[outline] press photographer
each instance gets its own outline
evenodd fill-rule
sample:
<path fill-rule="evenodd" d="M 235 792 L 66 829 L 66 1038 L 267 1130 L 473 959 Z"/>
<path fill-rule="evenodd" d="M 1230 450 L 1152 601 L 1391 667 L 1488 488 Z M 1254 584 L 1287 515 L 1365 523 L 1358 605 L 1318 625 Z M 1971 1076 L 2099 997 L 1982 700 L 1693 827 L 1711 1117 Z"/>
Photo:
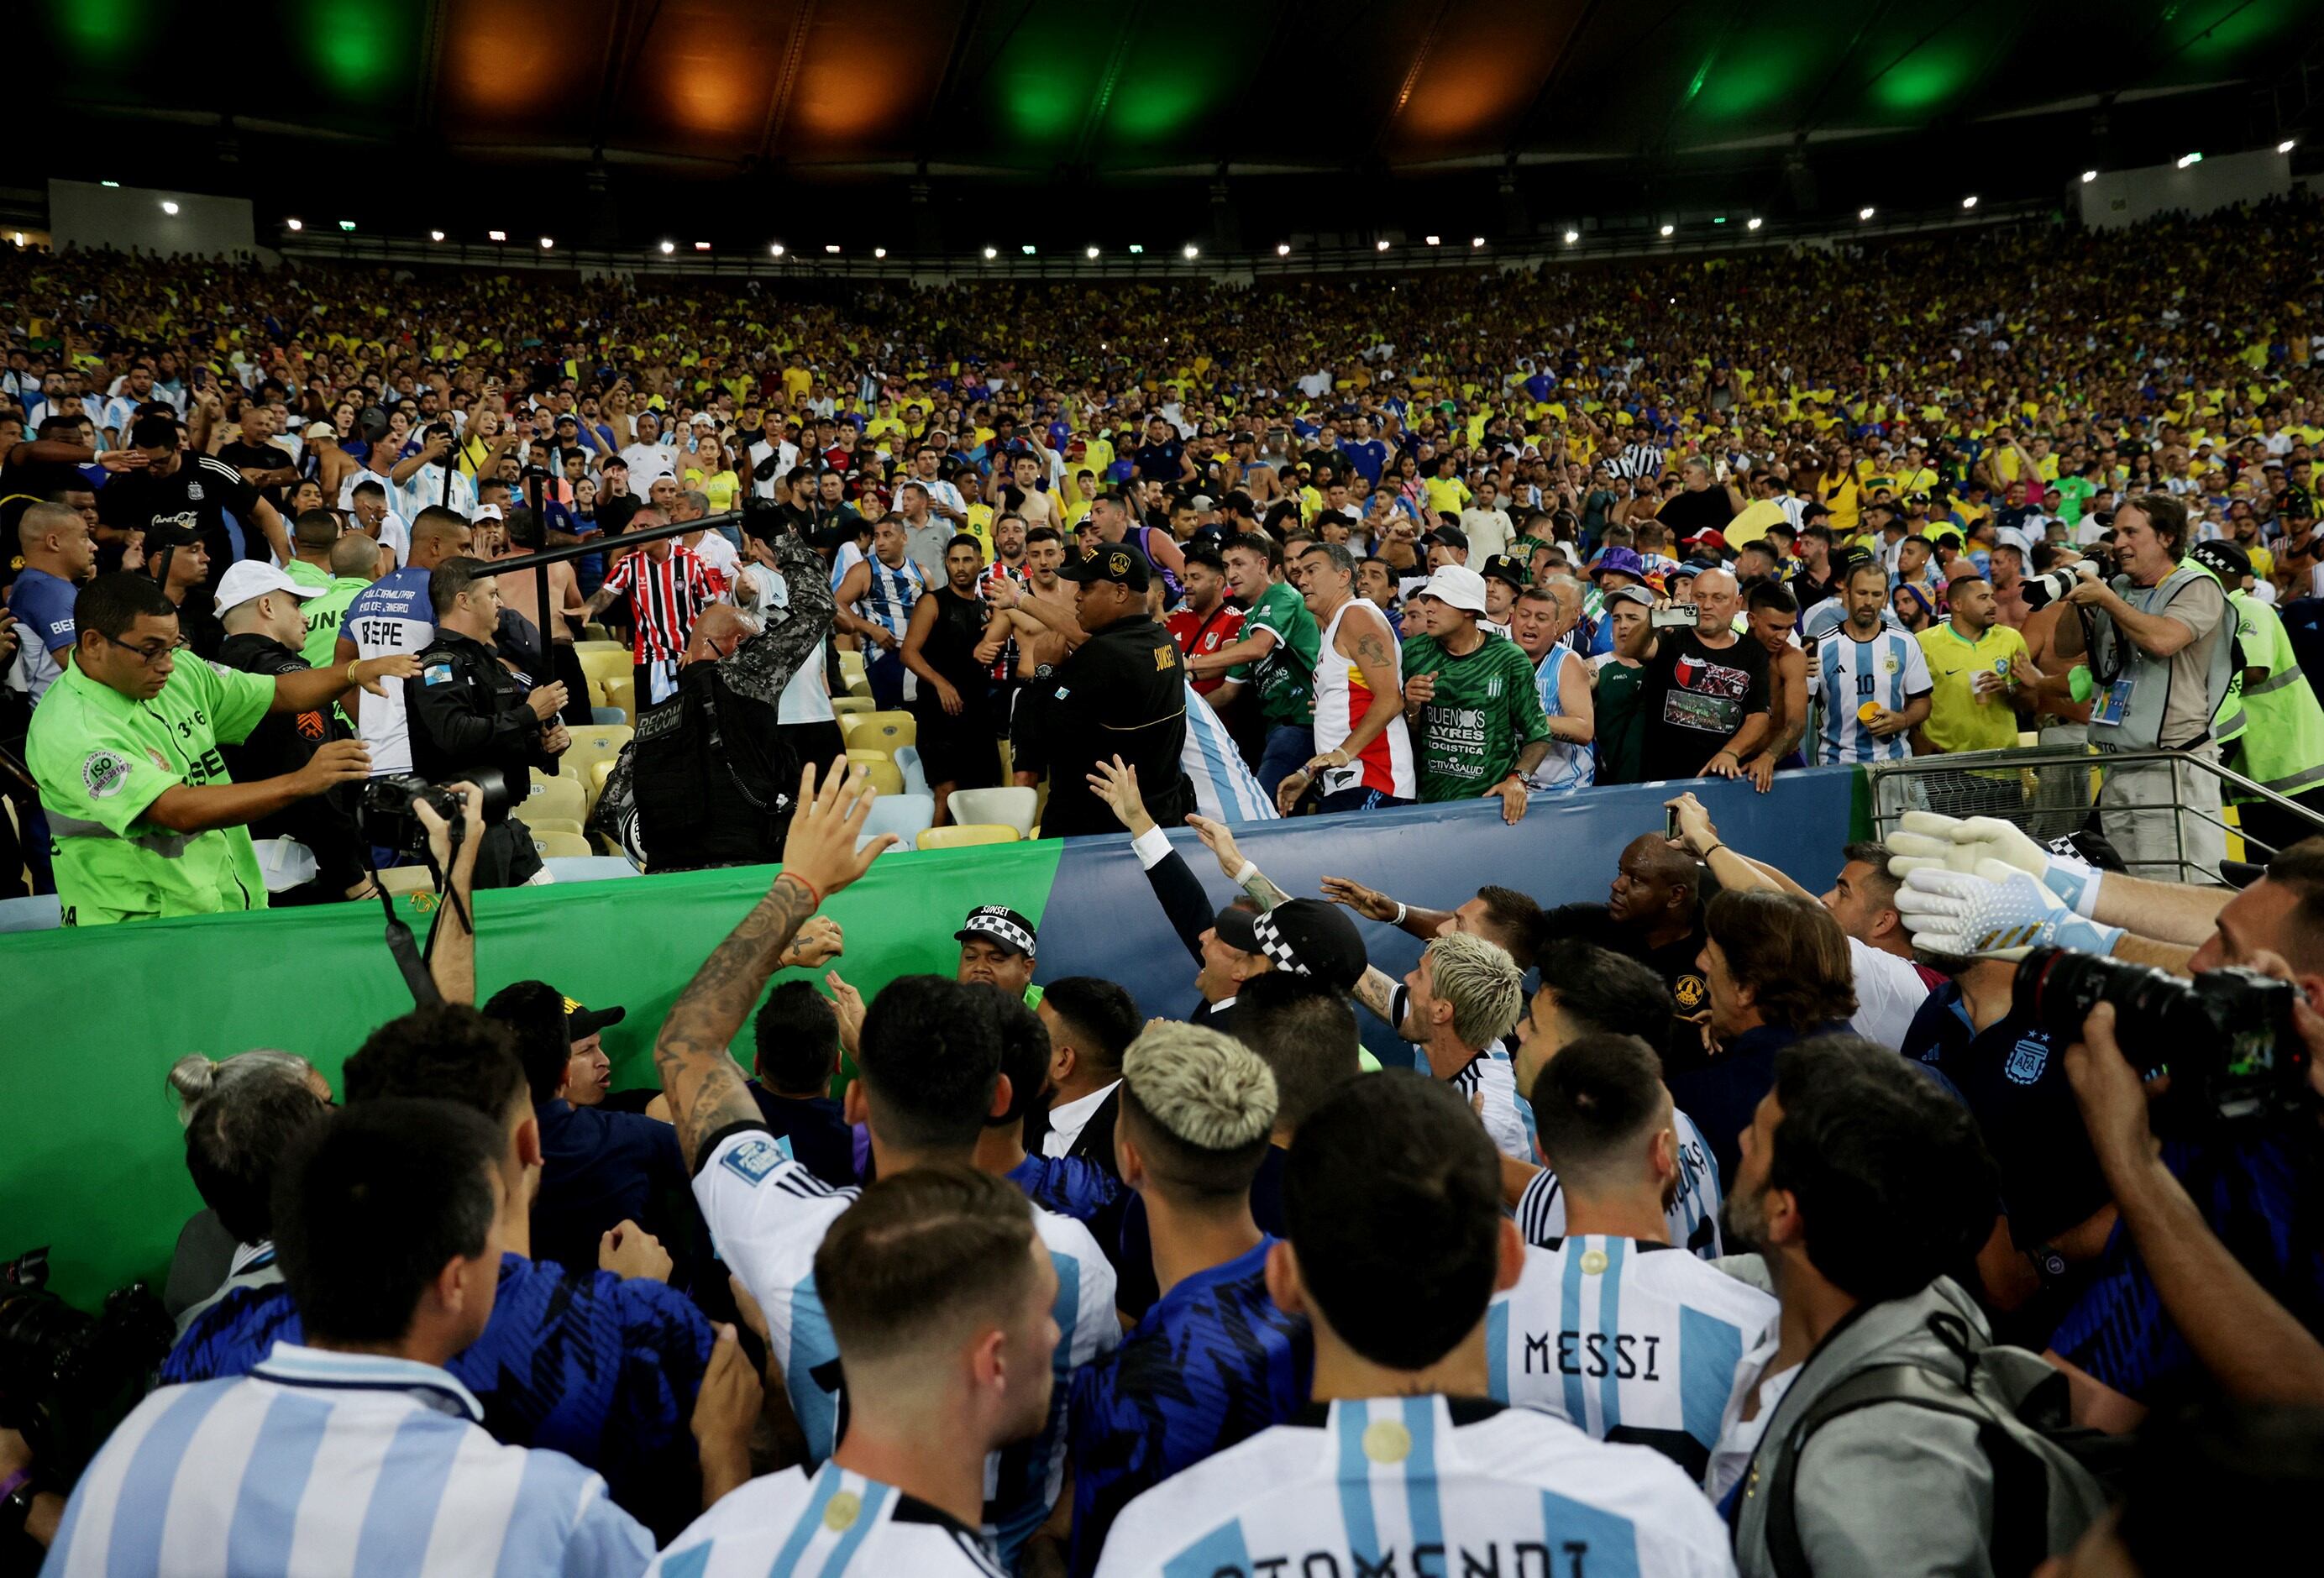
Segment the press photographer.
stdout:
<path fill-rule="evenodd" d="M 571 742 L 558 715 L 567 698 L 564 686 L 553 682 L 537 687 L 503 663 L 493 640 L 501 606 L 497 580 L 484 560 L 459 556 L 437 566 L 429 581 L 436 638 L 417 656 L 418 678 L 404 684 L 415 778 L 434 785 L 467 778 L 491 788 L 494 777 L 505 792 L 487 795 L 484 831 L 478 852 L 475 886 L 482 891 L 550 881 L 525 828 L 507 817 L 509 797 L 525 789 L 532 767 L 551 772 Z"/>
<path fill-rule="evenodd" d="M 2127 500 L 2113 516 L 2118 573 L 2109 580 L 2080 580 L 2063 596 L 2080 616 L 2060 618 L 2056 651 L 2067 661 L 2086 656 L 2098 692 L 2089 724 L 2090 742 L 2105 753 L 2174 750 L 2216 763 L 2218 752 L 2209 727 L 2231 678 L 2233 630 L 2224 591 L 2214 575 L 2186 560 L 2191 535 L 2185 505 L 2176 497 L 2156 494 Z M 2169 880 L 2215 881 L 2225 852 L 2219 780 L 2199 766 L 2174 761 L 2109 765 L 2100 797 L 2103 829 L 2134 873 Z"/>
<path fill-rule="evenodd" d="M 2242 891 L 2161 884 L 2094 872 L 2044 854 L 2004 823 L 1928 817 L 1894 839 L 1908 868 L 1946 844 L 1972 870 L 1906 869 L 1897 904 L 1920 951 L 2016 960 L 2013 1012 L 2042 1025 L 2057 1046 L 2121 1225 L 2049 1339 L 2050 1352 L 2103 1389 L 2085 1397 L 2084 1412 L 2095 1424 L 2127 1424 L 2143 1406 L 2185 1388 L 2198 1366 L 2245 1400 L 2324 1401 L 2324 1260 L 2314 1250 L 2324 1197 L 2323 1080 L 2316 1067 L 2324 1029 L 2324 840 L 2309 840 L 2280 854 Z M 2184 941 L 2208 909 L 2209 934 L 2189 954 L 2107 923 L 2133 902 L 2143 923 Z M 2141 968 L 2127 955 L 2183 973 Z"/>

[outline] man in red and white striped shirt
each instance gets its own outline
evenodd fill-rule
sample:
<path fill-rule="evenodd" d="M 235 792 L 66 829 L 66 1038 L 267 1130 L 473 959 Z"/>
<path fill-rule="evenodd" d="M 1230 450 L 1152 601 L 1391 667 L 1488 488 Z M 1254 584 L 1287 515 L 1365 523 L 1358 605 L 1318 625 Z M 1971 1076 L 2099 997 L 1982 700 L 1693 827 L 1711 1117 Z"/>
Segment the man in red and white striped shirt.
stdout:
<path fill-rule="evenodd" d="M 588 617 L 595 618 L 621 595 L 627 595 L 634 633 L 636 705 L 641 710 L 674 694 L 678 667 L 696 619 L 706 606 L 724 599 L 724 579 L 696 553 L 665 537 L 622 557 L 586 605 Z M 668 523 L 661 511 L 650 507 L 636 512 L 630 529 L 634 531 Z"/>

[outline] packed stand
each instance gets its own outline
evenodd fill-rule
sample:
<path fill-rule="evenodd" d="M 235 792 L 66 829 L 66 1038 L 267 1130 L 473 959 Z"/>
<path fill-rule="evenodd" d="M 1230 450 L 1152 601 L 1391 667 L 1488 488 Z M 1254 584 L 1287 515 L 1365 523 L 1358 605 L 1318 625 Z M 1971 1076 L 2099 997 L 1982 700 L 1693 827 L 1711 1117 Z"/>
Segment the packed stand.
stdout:
<path fill-rule="evenodd" d="M 462 365 L 399 409 L 308 439 L 290 478 L 212 453 L 241 369 L 165 416 L 134 383 L 127 445 L 44 425 L 5 463 L 111 478 L 23 501 L 19 611 L 64 604 L 29 743 L 59 881 L 78 925 L 368 891 L 420 862 L 443 894 L 429 948 L 402 959 L 416 1007 L 371 1031 L 332 1084 L 300 1051 L 294 1002 L 274 1048 L 168 1068 L 200 1212 L 180 1234 L 146 1365 L 131 1340 L 119 1406 L 25 1408 L 0 1430 L 0 1560 L 49 1572 L 1181 1574 L 2168 1573 L 2259 1564 L 2324 1481 L 2324 844 L 2271 801 L 2261 864 L 2184 857 L 2182 754 L 2298 748 L 2296 651 L 2313 347 L 2189 326 L 2310 288 L 2317 213 L 2262 212 L 2232 267 L 2155 225 L 2184 286 L 2046 231 L 1904 246 L 1869 272 L 1823 255 L 1714 269 L 1655 313 L 1674 271 L 1416 283 L 1309 332 L 1380 337 L 1259 395 L 1218 384 L 1285 366 L 1245 296 L 1178 301 L 1218 333 L 1219 365 L 1105 403 L 1102 366 L 1053 394 L 1025 351 L 991 399 L 827 383 L 835 349 L 945 345 L 921 298 L 876 303 L 884 330 L 809 311 L 709 371 L 781 386 L 659 398 L 684 440 L 573 373 L 571 445 L 555 386 L 475 327 L 540 287 L 497 281 L 440 317 Z M 1388 892 L 1365 839 L 1308 892 L 1268 877 L 1267 817 L 1489 798 L 1501 819 L 1586 783 L 1774 776 L 1792 758 L 1870 763 L 2015 745 L 2020 713 L 2172 780 L 2175 799 L 2123 798 L 2051 844 L 2015 771 L 1969 755 L 1809 871 L 1738 847 L 1687 786 L 1593 851 L 1605 900 L 1545 907 L 1523 869 L 1479 890 Z M 626 612 L 637 732 L 597 787 L 656 868 L 781 863 L 654 1029 L 651 1084 L 616 1088 L 602 1037 L 626 1010 L 533 979 L 479 999 L 475 891 L 544 875 L 502 796 L 593 747 L 586 624 Z M 845 720 L 906 712 L 927 784 L 1033 790 L 1045 833 L 1120 833 L 1187 962 L 1174 1001 L 1140 1001 L 1009 904 L 881 921 L 930 969 L 857 992 L 831 904 L 899 842 L 880 761 L 847 759 Z M 1744 370 L 1790 314 L 1849 368 L 1959 366 L 1924 415 Z M 2066 266 L 2033 320 L 1932 327 L 1992 271 Z M 2230 503 L 2126 474 L 2209 427 Z M 156 322 L 178 264 L 68 259 Z M 2091 485 L 2073 521 L 1992 505 L 2050 462 Z M 555 620 L 493 559 L 567 540 Z M 287 360 L 294 279 L 227 275 Z M 2244 358 L 2217 411 L 2144 383 Z M 1142 295 L 1058 309 L 1118 346 Z M 606 290 L 606 333 L 652 338 L 656 304 Z M 1631 313 L 1621 366 L 1563 349 Z M 728 467 L 723 416 L 785 402 Z M 2282 439 L 2284 482 L 2260 502 L 2241 457 Z M 1424 342 L 1425 300 L 1493 328 Z M 2114 414 L 2041 408 L 2048 377 Z M 847 641 L 877 707 L 847 710 Z M 391 314 L 429 287 L 373 281 Z"/>

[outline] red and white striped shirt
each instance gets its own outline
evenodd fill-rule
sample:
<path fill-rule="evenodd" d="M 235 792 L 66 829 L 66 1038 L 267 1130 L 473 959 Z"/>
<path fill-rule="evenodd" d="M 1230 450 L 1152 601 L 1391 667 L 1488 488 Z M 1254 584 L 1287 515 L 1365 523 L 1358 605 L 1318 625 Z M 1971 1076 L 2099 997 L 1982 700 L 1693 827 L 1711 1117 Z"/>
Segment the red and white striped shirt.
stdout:
<path fill-rule="evenodd" d="M 603 584 L 602 590 L 628 595 L 634 633 L 633 659 L 637 663 L 680 658 L 693 626 L 704 608 L 722 595 L 724 579 L 692 550 L 674 543 L 668 557 L 658 561 L 643 548 L 622 558 Z"/>

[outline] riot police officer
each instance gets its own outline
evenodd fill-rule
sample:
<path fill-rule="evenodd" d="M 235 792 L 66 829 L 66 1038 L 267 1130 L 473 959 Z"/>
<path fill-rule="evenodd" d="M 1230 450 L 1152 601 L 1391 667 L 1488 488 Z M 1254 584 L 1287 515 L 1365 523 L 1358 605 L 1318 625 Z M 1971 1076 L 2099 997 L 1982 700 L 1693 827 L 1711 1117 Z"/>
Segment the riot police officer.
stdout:
<path fill-rule="evenodd" d="M 506 789 L 506 798 L 493 798 L 475 871 L 475 888 L 510 887 L 549 880 L 526 829 L 507 818 L 507 804 L 521 801 L 529 791 L 529 768 L 551 771 L 571 741 L 558 715 L 567 698 L 565 686 L 553 682 L 537 687 L 504 664 L 493 641 L 502 604 L 496 580 L 486 561 L 461 556 L 444 561 L 432 571 L 429 589 L 436 623 L 435 639 L 419 654 L 420 676 L 405 683 L 414 774 L 438 785 L 497 771 Z"/>
<path fill-rule="evenodd" d="M 1076 584 L 1075 618 L 1087 637 L 1027 699 L 1043 706 L 1042 734 L 1049 744 L 1050 795 L 1042 820 L 1047 836 L 1099 833 L 1118 829 L 1120 821 L 1085 781 L 1097 761 L 1119 756 L 1136 771 L 1149 815 L 1162 826 L 1178 826 L 1194 805 L 1191 786 L 1179 764 L 1185 734 L 1186 675 L 1174 640 L 1149 610 L 1150 566 L 1134 542 L 1101 543 L 1093 554 L 1063 568 L 1059 578 Z"/>

